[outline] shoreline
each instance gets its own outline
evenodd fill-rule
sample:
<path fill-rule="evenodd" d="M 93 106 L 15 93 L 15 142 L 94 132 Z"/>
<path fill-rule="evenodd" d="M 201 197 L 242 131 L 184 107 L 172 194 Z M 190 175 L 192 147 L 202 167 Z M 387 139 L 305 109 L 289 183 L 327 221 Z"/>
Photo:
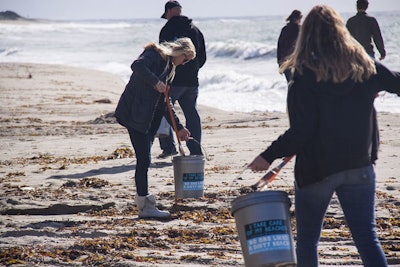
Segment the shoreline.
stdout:
<path fill-rule="evenodd" d="M 60 65 L 21 63 L 0 63 L 0 89 L 2 95 L 0 109 L 0 147 L 2 151 L 0 162 L 1 196 L 0 251 L 9 253 L 5 260 L 19 260 L 29 265 L 52 266 L 62 262 L 67 266 L 116 262 L 125 266 L 208 266 L 244 266 L 234 220 L 230 213 L 230 202 L 241 194 L 241 189 L 254 183 L 262 174 L 243 171 L 243 167 L 288 127 L 287 114 L 277 112 L 228 112 L 200 105 L 199 110 L 203 125 L 203 144 L 206 155 L 204 198 L 175 200 L 172 159 L 155 159 L 161 151 L 156 139 L 152 149 L 152 164 L 149 171 L 150 192 L 156 196 L 162 208 L 170 210 L 174 218 L 168 221 L 138 220 L 134 199 L 133 171 L 135 162 L 128 134 L 122 126 L 108 122 L 103 117 L 114 110 L 125 83 L 117 76 L 104 72 Z M 400 209 L 398 163 L 400 143 L 400 113 L 378 113 L 381 136 L 379 158 L 375 168 L 377 175 L 377 206 L 378 232 L 391 267 L 399 264 Z M 344 223 L 343 215 L 337 203 L 333 203 L 328 211 L 326 223 L 320 245 L 321 266 L 343 265 L 350 266 L 362 266 Z M 293 162 L 289 162 L 272 185 L 274 189 L 288 192 L 293 202 Z M 183 120 L 182 112 L 177 108 L 178 116 Z"/>

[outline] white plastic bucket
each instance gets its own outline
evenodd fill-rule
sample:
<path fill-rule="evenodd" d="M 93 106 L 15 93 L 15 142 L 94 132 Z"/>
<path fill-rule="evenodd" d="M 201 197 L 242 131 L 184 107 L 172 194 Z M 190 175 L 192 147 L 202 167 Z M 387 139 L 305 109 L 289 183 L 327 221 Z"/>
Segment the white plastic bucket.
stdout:
<path fill-rule="evenodd" d="M 205 161 L 204 156 L 200 155 L 192 155 L 190 156 L 177 156 L 173 157 L 174 178 L 175 186 L 175 198 L 196 198 L 203 197 L 204 193 L 204 171 Z"/>
<path fill-rule="evenodd" d="M 296 259 L 292 233 L 289 209 L 291 203 L 286 192 L 282 191 L 262 191 L 260 192 L 255 192 L 239 197 L 232 201 L 232 213 L 234 216 L 246 267 L 283 267 L 296 266 Z"/>

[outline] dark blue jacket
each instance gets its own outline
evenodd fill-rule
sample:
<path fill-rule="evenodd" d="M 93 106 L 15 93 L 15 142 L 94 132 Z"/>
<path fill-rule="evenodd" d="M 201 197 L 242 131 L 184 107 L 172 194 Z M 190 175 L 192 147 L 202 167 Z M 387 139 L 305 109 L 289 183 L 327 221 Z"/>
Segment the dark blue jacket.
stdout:
<path fill-rule="evenodd" d="M 145 51 L 131 64 L 132 75 L 121 96 L 115 112 L 116 117 L 118 122 L 125 127 L 144 133 L 155 134 L 160 124 L 161 118 L 165 115 L 169 123 L 171 124 L 170 116 L 166 107 L 165 98 L 164 94 L 159 93 L 154 87 L 160 80 L 165 82 L 165 78 L 168 74 L 163 71 L 165 70 L 166 62 L 157 51 L 150 49 Z M 178 130 L 183 128 L 174 112 L 175 121 L 177 122 Z"/>
<path fill-rule="evenodd" d="M 160 42 L 167 41 L 173 41 L 179 38 L 186 37 L 191 39 L 196 49 L 196 58 L 183 65 L 177 66 L 176 70 L 176 74 L 174 79 L 171 85 L 178 86 L 183 86 L 194 87 L 199 85 L 198 78 L 198 73 L 200 68 L 205 64 L 206 60 L 206 52 L 204 39 L 203 35 L 199 29 L 192 23 L 192 20 L 184 16 L 175 16 L 168 20 L 167 22 L 161 30 L 160 32 L 159 39 Z"/>
<path fill-rule="evenodd" d="M 290 122 L 290 128 L 267 148 L 261 155 L 266 160 L 271 163 L 276 159 L 296 154 L 295 173 L 295 180 L 300 187 L 320 181 L 330 175 L 343 171 L 367 166 L 374 163 L 377 158 L 378 144 L 375 123 L 374 101 L 378 92 L 383 90 L 400 95 L 400 72 L 392 72 L 376 61 L 377 74 L 362 83 L 356 83 L 350 80 L 337 84 L 330 82 L 316 82 L 315 74 L 310 70 L 305 70 L 302 76 L 295 72 L 292 84 L 289 89 L 287 102 Z"/>

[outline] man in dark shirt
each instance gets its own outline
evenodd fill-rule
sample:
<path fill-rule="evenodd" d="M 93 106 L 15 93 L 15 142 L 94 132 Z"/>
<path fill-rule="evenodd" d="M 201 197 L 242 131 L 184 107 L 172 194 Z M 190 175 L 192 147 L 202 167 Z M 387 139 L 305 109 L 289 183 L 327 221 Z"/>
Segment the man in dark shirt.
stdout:
<path fill-rule="evenodd" d="M 177 67 L 175 77 L 171 85 L 170 96 L 173 102 L 177 101 L 182 109 L 186 120 L 186 127 L 191 133 L 192 140 L 188 140 L 187 144 L 191 155 L 202 155 L 201 144 L 201 121 L 197 109 L 198 86 L 199 87 L 198 75 L 199 69 L 206 63 L 206 54 L 204 38 L 200 30 L 193 24 L 192 20 L 185 16 L 181 15 L 182 8 L 178 1 L 168 1 L 165 5 L 165 11 L 161 17 L 168 20 L 161 30 L 159 37 L 159 42 L 168 41 L 172 41 L 178 38 L 185 37 L 189 37 L 192 41 L 196 49 L 196 57 L 192 60 L 183 65 Z M 165 138 L 160 138 L 160 146 L 163 152 L 158 158 L 164 158 L 176 153 L 175 145 L 173 141 L 173 137 L 171 133 L 170 136 Z"/>
<path fill-rule="evenodd" d="M 346 26 L 351 34 L 364 48 L 369 55 L 373 58 L 375 58 L 375 55 L 372 43 L 372 38 L 380 54 L 380 60 L 384 59 L 386 55 L 384 44 L 379 25 L 377 21 L 374 17 L 367 15 L 366 11 L 369 4 L 368 0 L 357 0 L 357 11 L 358 11 L 356 15 L 348 19 Z M 375 137 L 373 140 L 373 148 L 377 148 L 379 145 L 379 130 L 377 120 L 377 115 L 374 107 L 373 117 L 374 115 L 374 125 Z"/>
<path fill-rule="evenodd" d="M 367 15 L 366 11 L 369 4 L 368 0 L 357 0 L 357 11 L 358 11 L 356 15 L 348 19 L 346 26 L 351 34 L 364 48 L 368 54 L 372 57 L 374 57 L 374 51 L 372 43 L 372 39 L 374 42 L 376 47 L 380 54 L 380 60 L 384 59 L 386 55 L 384 44 L 379 25 L 377 21 L 374 17 Z"/>

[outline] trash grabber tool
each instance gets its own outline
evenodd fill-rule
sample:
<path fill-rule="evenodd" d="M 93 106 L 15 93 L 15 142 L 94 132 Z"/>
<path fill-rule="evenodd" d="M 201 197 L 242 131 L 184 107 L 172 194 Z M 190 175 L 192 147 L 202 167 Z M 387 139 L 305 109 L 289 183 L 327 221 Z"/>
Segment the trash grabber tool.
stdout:
<path fill-rule="evenodd" d="M 268 184 L 274 180 L 277 176 L 280 171 L 294 156 L 295 155 L 293 155 L 289 157 L 285 157 L 281 163 L 277 166 L 268 172 L 262 177 L 253 185 L 250 187 L 255 191 L 261 189 Z"/>
<path fill-rule="evenodd" d="M 171 102 L 170 104 L 169 93 L 170 87 L 167 83 L 166 89 L 164 93 L 168 110 L 169 112 L 172 123 L 172 126 L 173 128 L 178 141 L 178 145 L 179 151 L 182 156 L 185 156 L 185 152 L 184 151 L 180 140 L 178 135 L 178 131 L 174 116 L 172 109 Z"/>

